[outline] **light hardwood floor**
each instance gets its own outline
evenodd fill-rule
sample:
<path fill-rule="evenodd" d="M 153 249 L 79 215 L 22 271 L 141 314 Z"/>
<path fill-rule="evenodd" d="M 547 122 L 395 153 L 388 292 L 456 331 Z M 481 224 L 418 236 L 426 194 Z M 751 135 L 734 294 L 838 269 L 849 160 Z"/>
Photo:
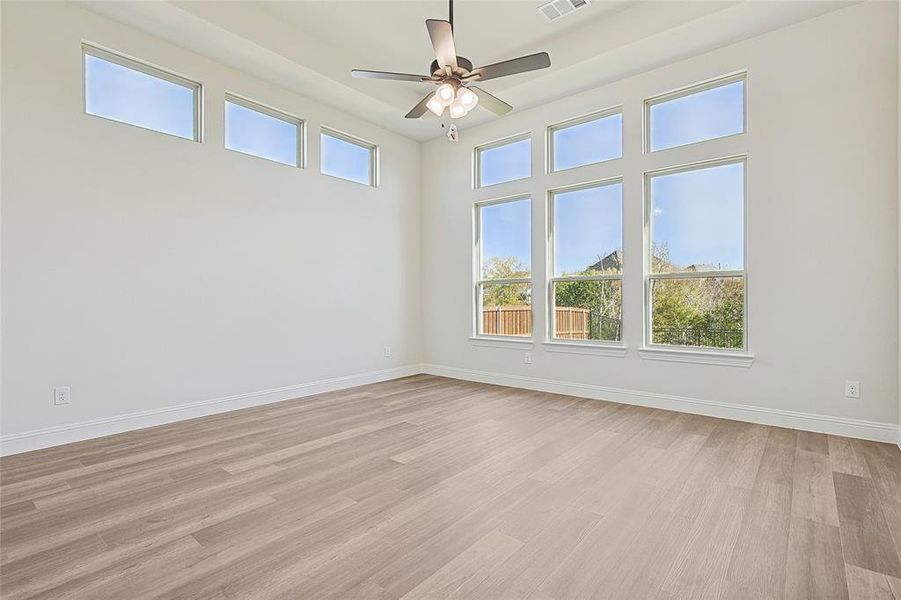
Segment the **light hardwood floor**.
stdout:
<path fill-rule="evenodd" d="M 391 598 L 581 599 L 596 598 L 901 598 L 901 452 L 896 446 L 427 376 L 418 376 L 5 458 L 0 461 L 0 590 L 3 598 L 193 598 L 226 599 Z"/>

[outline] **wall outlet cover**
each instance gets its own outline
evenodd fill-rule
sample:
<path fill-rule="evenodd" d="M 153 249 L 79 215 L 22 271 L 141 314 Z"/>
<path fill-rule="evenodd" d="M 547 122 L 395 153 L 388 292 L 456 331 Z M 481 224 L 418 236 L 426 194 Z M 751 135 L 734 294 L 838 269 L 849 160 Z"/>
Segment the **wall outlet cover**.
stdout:
<path fill-rule="evenodd" d="M 58 405 L 70 404 L 71 401 L 70 396 L 70 388 L 67 386 L 61 386 L 59 387 L 54 387 L 53 404 Z"/>

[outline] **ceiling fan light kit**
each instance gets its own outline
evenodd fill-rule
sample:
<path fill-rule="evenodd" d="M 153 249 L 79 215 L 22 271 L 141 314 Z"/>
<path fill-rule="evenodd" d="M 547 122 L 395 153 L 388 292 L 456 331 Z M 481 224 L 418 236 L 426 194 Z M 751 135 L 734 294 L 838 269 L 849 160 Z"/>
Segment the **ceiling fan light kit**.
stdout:
<path fill-rule="evenodd" d="M 550 67 L 550 59 L 546 51 L 475 68 L 472 62 L 465 58 L 457 55 L 453 37 L 453 0 L 449 0 L 449 20 L 427 19 L 426 25 L 436 58 L 430 65 L 430 76 L 356 69 L 352 70 L 352 76 L 358 78 L 382 79 L 428 83 L 438 86 L 436 90 L 428 94 L 406 114 L 406 118 L 417 119 L 429 112 L 441 117 L 447 107 L 451 119 L 460 119 L 480 104 L 493 113 L 501 116 L 511 111 L 512 106 L 473 84 L 479 82 Z"/>

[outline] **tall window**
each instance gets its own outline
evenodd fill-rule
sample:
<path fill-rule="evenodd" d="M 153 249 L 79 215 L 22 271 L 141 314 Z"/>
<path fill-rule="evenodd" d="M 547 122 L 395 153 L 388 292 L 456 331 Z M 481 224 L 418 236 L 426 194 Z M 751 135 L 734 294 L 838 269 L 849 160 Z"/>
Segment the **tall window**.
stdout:
<path fill-rule="evenodd" d="M 553 172 L 601 162 L 622 157 L 622 113 L 620 108 L 579 118 L 549 127 L 548 137 L 549 151 L 549 171 Z"/>
<path fill-rule="evenodd" d="M 531 136 L 527 134 L 475 148 L 476 184 L 478 188 L 531 177 Z"/>
<path fill-rule="evenodd" d="M 530 337 L 532 333 L 531 286 L 531 200 L 527 197 L 476 204 L 475 212 L 475 239 L 478 275 L 475 288 L 476 302 L 476 331 L 478 335 Z"/>
<path fill-rule="evenodd" d="M 292 166 L 301 166 L 302 148 L 302 120 L 242 98 L 227 94 L 225 104 L 225 148 Z"/>
<path fill-rule="evenodd" d="M 552 339 L 622 342 L 622 279 L 623 265 L 622 184 L 620 179 L 550 192 L 550 231 L 553 272 L 551 280 L 552 311 L 549 322 Z"/>
<path fill-rule="evenodd" d="M 88 114 L 200 142 L 200 84 L 143 63 L 88 45 L 83 45 L 84 77 L 84 110 Z"/>
<path fill-rule="evenodd" d="M 647 178 L 648 260 L 647 288 L 649 313 L 648 343 L 652 344 L 706 348 L 746 349 L 745 311 L 744 220 L 745 160 L 741 158 L 707 163 L 649 174 Z"/>
<path fill-rule="evenodd" d="M 647 100 L 645 105 L 648 128 L 647 149 L 655 151 L 742 133 L 745 131 L 745 74 L 738 74 Z"/>
<path fill-rule="evenodd" d="M 373 144 L 327 128 L 322 128 L 320 139 L 320 163 L 321 173 L 362 184 L 374 186 L 378 186 L 378 148 Z"/>

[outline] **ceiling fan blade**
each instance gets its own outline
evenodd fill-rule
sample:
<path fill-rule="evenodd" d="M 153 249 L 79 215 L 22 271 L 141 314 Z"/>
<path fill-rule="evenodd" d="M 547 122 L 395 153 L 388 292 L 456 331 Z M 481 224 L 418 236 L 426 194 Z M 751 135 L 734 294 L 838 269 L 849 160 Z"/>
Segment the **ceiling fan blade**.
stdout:
<path fill-rule="evenodd" d="M 416 105 L 405 115 L 405 118 L 410 119 L 417 119 L 421 117 L 425 114 L 428 109 L 426 105 L 435 93 L 430 92 Z"/>
<path fill-rule="evenodd" d="M 426 22 L 427 29 L 435 52 L 438 66 L 442 68 L 449 66 L 455 69 L 457 68 L 456 52 L 453 37 L 452 27 L 448 21 L 442 20 L 428 19 Z"/>
<path fill-rule="evenodd" d="M 412 74 L 357 69 L 353 69 L 351 73 L 354 78 L 378 79 L 389 80 L 409 81 L 416 82 L 431 81 L 431 77 Z"/>
<path fill-rule="evenodd" d="M 474 78 L 480 81 L 488 80 L 550 67 L 551 64 L 549 56 L 546 52 L 541 52 L 477 68 L 472 71 Z"/>
<path fill-rule="evenodd" d="M 497 115 L 504 115 L 510 112 L 514 108 L 512 106 L 493 95 L 475 86 L 469 86 L 469 89 L 475 92 L 480 100 L 479 104 Z"/>

